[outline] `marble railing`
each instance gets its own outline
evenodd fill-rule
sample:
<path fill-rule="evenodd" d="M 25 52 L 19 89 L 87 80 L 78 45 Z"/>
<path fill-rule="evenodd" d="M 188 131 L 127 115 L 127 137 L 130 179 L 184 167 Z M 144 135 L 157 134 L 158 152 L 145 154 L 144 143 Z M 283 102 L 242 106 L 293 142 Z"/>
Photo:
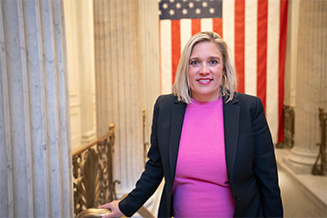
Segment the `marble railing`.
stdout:
<path fill-rule="evenodd" d="M 327 113 L 325 112 L 324 112 L 323 108 L 319 108 L 319 117 L 321 133 L 321 142 L 316 145 L 319 145 L 319 153 L 315 163 L 312 169 L 312 174 L 315 175 L 326 175 L 327 167 L 326 143 L 327 133 L 326 125 L 327 121 Z"/>

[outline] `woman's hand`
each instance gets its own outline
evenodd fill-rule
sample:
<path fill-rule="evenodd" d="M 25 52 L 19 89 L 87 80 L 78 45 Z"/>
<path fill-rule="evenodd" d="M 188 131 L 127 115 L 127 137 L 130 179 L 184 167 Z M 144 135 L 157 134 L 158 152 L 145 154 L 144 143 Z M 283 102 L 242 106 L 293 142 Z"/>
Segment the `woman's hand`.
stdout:
<path fill-rule="evenodd" d="M 112 211 L 108 214 L 102 217 L 107 218 L 120 217 L 125 215 L 120 211 L 120 210 L 118 205 L 120 201 L 118 200 L 116 200 L 111 202 L 100 206 L 99 208 L 104 209 L 106 209 Z"/>

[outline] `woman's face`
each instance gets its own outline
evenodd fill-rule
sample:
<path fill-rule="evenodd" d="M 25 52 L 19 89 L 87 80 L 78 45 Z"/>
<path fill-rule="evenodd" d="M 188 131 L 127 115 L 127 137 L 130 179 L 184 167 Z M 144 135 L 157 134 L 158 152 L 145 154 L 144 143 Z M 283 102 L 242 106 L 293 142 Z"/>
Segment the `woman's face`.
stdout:
<path fill-rule="evenodd" d="M 219 98 L 220 88 L 223 72 L 223 62 L 222 55 L 217 46 L 214 42 L 208 42 L 204 41 L 206 42 L 201 42 L 195 45 L 191 54 L 189 62 L 188 73 L 189 83 L 191 91 L 191 97 L 197 101 L 203 102 L 207 102 L 216 100 Z"/>

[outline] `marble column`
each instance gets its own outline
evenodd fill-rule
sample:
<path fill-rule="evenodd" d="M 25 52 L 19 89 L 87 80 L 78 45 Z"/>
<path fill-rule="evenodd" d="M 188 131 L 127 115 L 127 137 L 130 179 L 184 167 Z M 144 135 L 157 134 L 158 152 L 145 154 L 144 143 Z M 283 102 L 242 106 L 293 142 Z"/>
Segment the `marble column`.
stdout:
<path fill-rule="evenodd" d="M 62 0 L 50 1 L 31 1 L 16 0 L 14 1 L 0 1 L 0 90 L 0 172 L 1 176 L 0 185 L 0 205 L 1 217 L 73 217 L 73 204 L 72 173 L 69 115 L 68 86 L 66 65 L 65 40 L 63 9 Z"/>
<path fill-rule="evenodd" d="M 323 0 L 308 1 L 306 0 L 292 1 L 298 11 L 298 23 L 296 64 L 296 85 L 295 120 L 295 136 L 294 145 L 288 158 L 289 166 L 297 173 L 310 173 L 318 154 L 318 147 L 316 144 L 321 142 L 320 133 L 318 109 L 320 107 L 327 109 L 327 90 L 326 86 L 327 82 L 327 12 L 327 1 Z"/>
<path fill-rule="evenodd" d="M 142 107 L 145 109 L 145 143 L 149 145 L 151 130 L 153 107 L 156 99 L 160 93 L 160 68 L 159 61 L 160 63 L 159 52 L 159 31 L 156 31 L 159 29 L 158 22 L 159 22 L 158 11 L 159 11 L 158 6 L 159 5 L 157 1 L 139 0 L 139 21 L 140 43 L 141 69 L 141 75 L 142 77 L 140 86 L 142 87 L 141 92 L 143 103 Z"/>
<path fill-rule="evenodd" d="M 159 79 L 158 24 L 157 8 L 152 9 L 158 5 L 157 1 L 121 0 L 94 0 L 95 46 L 95 64 L 96 86 L 97 130 L 98 136 L 103 135 L 107 130 L 109 123 L 113 122 L 116 126 L 116 138 L 114 160 L 114 179 L 118 179 L 122 182 L 117 188 L 117 192 L 118 196 L 130 191 L 134 186 L 142 171 L 144 166 L 143 145 L 143 128 L 142 109 L 146 108 L 146 119 L 151 121 L 154 101 L 159 94 L 159 90 L 160 86 Z M 150 124 L 147 123 L 146 134 L 149 134 Z M 147 7 L 151 7 L 151 10 L 146 10 Z M 149 139 L 148 135 L 144 138 Z"/>

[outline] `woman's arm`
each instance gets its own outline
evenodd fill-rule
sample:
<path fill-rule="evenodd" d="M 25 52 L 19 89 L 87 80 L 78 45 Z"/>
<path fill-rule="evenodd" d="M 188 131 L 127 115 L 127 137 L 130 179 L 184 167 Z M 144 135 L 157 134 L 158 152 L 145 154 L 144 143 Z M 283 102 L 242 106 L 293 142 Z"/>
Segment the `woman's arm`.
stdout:
<path fill-rule="evenodd" d="M 263 209 L 264 215 L 267 217 L 283 217 L 283 211 L 278 182 L 277 168 L 276 163 L 273 143 L 268 125 L 266 119 L 263 106 L 261 101 L 258 97 L 256 104 L 256 110 L 253 116 L 254 147 L 254 152 L 253 169 L 255 173 L 260 190 Z"/>

